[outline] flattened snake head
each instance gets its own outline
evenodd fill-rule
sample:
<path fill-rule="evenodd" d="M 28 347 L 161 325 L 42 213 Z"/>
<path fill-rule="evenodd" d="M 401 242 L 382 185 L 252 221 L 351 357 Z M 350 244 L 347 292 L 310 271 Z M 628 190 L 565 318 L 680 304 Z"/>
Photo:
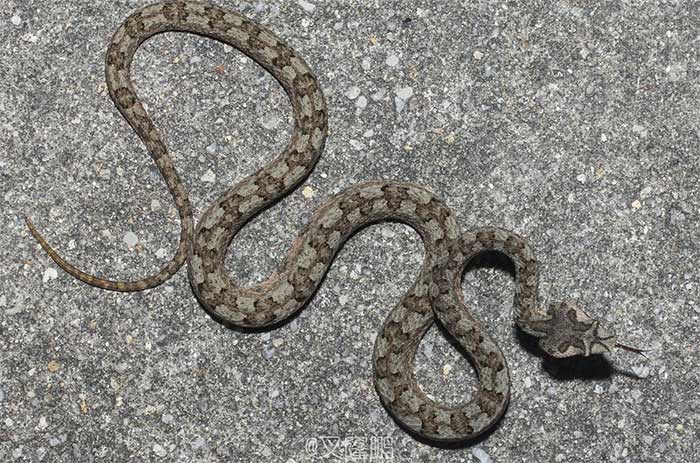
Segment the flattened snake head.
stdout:
<path fill-rule="evenodd" d="M 551 304 L 543 317 L 526 321 L 527 331 L 540 338 L 539 345 L 545 352 L 553 357 L 561 358 L 579 355 L 586 356 L 611 352 L 615 347 L 619 347 L 615 334 L 590 316 L 573 301 L 564 301 L 557 304 Z"/>

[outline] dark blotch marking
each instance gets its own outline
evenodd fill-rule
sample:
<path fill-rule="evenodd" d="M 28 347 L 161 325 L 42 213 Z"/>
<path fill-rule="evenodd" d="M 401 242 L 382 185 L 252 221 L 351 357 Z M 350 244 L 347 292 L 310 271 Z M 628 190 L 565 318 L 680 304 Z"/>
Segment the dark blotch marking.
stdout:
<path fill-rule="evenodd" d="M 106 63 L 110 66 L 113 66 L 118 68 L 122 68 L 125 66 L 126 56 L 120 49 L 119 45 L 112 43 L 108 50 Z"/>
<path fill-rule="evenodd" d="M 120 87 L 114 90 L 114 96 L 119 105 L 125 109 L 131 108 L 136 102 L 136 97 L 134 93 L 129 89 L 125 87 Z"/>
<path fill-rule="evenodd" d="M 144 33 L 145 27 L 141 13 L 137 13 L 129 17 L 124 24 L 125 29 L 128 35 L 133 39 L 140 37 Z"/>
<path fill-rule="evenodd" d="M 162 6 L 162 12 L 165 18 L 169 21 L 173 21 L 182 22 L 186 20 L 189 14 L 186 9 L 186 5 L 182 2 L 173 2 L 171 3 L 167 3 Z"/>

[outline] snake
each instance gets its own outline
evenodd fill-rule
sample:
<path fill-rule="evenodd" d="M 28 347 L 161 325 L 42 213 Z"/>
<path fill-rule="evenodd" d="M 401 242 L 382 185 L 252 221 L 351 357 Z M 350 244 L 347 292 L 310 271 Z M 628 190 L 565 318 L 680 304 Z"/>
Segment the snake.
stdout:
<path fill-rule="evenodd" d="M 514 321 L 521 330 L 537 338 L 541 350 L 556 358 L 606 353 L 617 347 L 636 350 L 618 343 L 616 335 L 570 300 L 548 305 L 538 302 L 538 263 L 528 243 L 514 232 L 494 227 L 481 227 L 461 234 L 454 212 L 427 187 L 399 180 L 377 180 L 356 184 L 331 197 L 316 210 L 293 243 L 278 269 L 257 285 L 242 288 L 224 269 L 225 254 L 235 236 L 252 218 L 298 188 L 311 173 L 325 145 L 328 128 L 328 114 L 323 90 L 306 62 L 271 31 L 239 13 L 204 2 L 184 0 L 154 3 L 134 11 L 113 34 L 106 56 L 106 81 L 110 96 L 118 110 L 145 145 L 174 199 L 181 223 L 178 248 L 171 260 L 153 275 L 132 281 L 108 280 L 82 271 L 62 258 L 25 216 L 30 233 L 59 267 L 85 283 L 108 290 L 128 292 L 154 288 L 170 278 L 186 262 L 192 292 L 212 318 L 236 328 L 270 328 L 290 318 L 313 297 L 340 248 L 355 232 L 373 223 L 389 221 L 407 224 L 420 235 L 426 254 L 418 276 L 386 318 L 376 339 L 372 359 L 374 385 L 382 404 L 399 425 L 410 433 L 431 441 L 450 442 L 469 440 L 487 431 L 502 417 L 510 399 L 511 382 L 506 358 L 485 327 L 464 304 L 460 280 L 470 260 L 488 251 L 503 253 L 515 263 Z M 190 199 L 159 133 L 138 97 L 130 77 L 130 65 L 137 48 L 148 38 L 165 31 L 186 32 L 217 40 L 237 49 L 265 69 L 279 82 L 291 101 L 294 130 L 282 154 L 231 187 L 208 207 L 195 227 Z M 429 397 L 416 381 L 413 363 L 422 337 L 437 320 L 462 348 L 473 365 L 479 380 L 477 390 L 461 404 L 444 404 Z"/>

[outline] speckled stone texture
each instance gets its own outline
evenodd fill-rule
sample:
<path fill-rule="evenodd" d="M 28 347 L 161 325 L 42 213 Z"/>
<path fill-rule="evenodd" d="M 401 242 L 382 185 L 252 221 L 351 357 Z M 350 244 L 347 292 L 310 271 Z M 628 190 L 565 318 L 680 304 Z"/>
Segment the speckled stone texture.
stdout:
<path fill-rule="evenodd" d="M 509 409 L 495 430 L 481 439 L 458 448 L 431 447 L 401 431 L 382 407 L 373 388 L 370 366 L 373 342 L 382 320 L 417 274 L 423 254 L 417 234 L 401 224 L 369 227 L 345 245 L 317 295 L 299 317 L 272 332 L 240 333 L 212 321 L 192 296 L 184 269 L 163 286 L 142 293 L 120 294 L 94 289 L 61 273 L 30 237 L 21 219 L 25 212 L 69 260 L 107 277 L 136 278 L 153 272 L 174 252 L 178 233 L 177 215 L 165 186 L 141 144 L 118 115 L 107 94 L 102 68 L 107 42 L 120 22 L 145 1 L 7 0 L 0 4 L 0 203 L 3 230 L 0 247 L 0 460 L 11 462 L 223 462 L 240 461 L 533 462 L 695 462 L 700 451 L 700 366 L 698 347 L 700 227 L 700 85 L 700 5 L 694 2 L 474 1 L 465 2 L 361 1 L 215 2 L 236 9 L 271 28 L 307 60 L 325 91 L 330 113 L 330 133 L 322 159 L 305 185 L 248 226 L 231 247 L 227 267 L 238 280 L 260 282 L 274 269 L 315 207 L 335 192 L 365 179 L 392 178 L 426 184 L 455 210 L 464 229 L 484 224 L 509 228 L 528 238 L 543 265 L 542 290 L 549 301 L 572 298 L 613 327 L 627 344 L 651 349 L 649 362 L 626 351 L 602 358 L 564 362 L 548 360 L 513 325 L 510 313 L 513 285 L 503 262 L 488 262 L 464 275 L 464 297 L 494 334 L 508 358 L 514 390 Z M 198 215 L 227 187 L 277 154 L 290 136 L 291 110 L 285 94 L 271 77 L 238 52 L 194 36 L 170 33 L 149 40 L 138 53 L 133 71 L 137 87 L 172 152 Z M 472 368 L 436 328 L 423 341 L 417 360 L 417 376 L 427 392 L 438 399 L 460 401 L 476 386 Z"/>

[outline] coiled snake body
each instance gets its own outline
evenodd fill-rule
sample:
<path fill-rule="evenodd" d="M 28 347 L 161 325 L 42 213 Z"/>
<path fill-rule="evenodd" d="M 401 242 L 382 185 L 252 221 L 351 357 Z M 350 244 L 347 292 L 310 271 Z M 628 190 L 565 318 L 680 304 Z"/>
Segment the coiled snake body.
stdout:
<path fill-rule="evenodd" d="M 147 147 L 176 202 L 181 222 L 181 234 L 178 249 L 171 261 L 154 275 L 135 281 L 108 281 L 80 271 L 60 257 L 27 219 L 30 231 L 58 266 L 82 281 L 101 288 L 120 291 L 137 291 L 157 286 L 172 276 L 187 260 L 190 283 L 199 302 L 216 318 L 239 327 L 260 327 L 284 321 L 304 305 L 313 294 L 342 244 L 358 229 L 375 222 L 389 220 L 407 223 L 419 233 L 425 246 L 425 261 L 415 282 L 387 318 L 376 341 L 373 359 L 375 388 L 388 411 L 409 430 L 434 441 L 454 441 L 474 437 L 491 427 L 502 415 L 509 400 L 510 380 L 506 361 L 497 345 L 462 302 L 460 282 L 464 268 L 472 257 L 489 249 L 507 254 L 514 262 L 516 271 L 514 318 L 520 328 L 540 339 L 540 345 L 548 354 L 559 357 L 607 352 L 617 345 L 614 336 L 570 301 L 541 308 L 537 298 L 538 271 L 535 257 L 525 241 L 514 233 L 496 228 L 483 228 L 460 234 L 453 212 L 425 187 L 400 181 L 374 181 L 356 185 L 336 195 L 319 208 L 293 244 L 279 270 L 254 288 L 239 287 L 224 270 L 225 254 L 235 234 L 256 214 L 296 188 L 309 174 L 323 149 L 327 131 L 327 112 L 322 90 L 305 62 L 270 31 L 235 12 L 193 1 L 155 3 L 135 11 L 117 30 L 109 46 L 106 61 L 106 79 L 113 102 Z M 293 136 L 283 153 L 261 169 L 232 187 L 207 209 L 195 230 L 189 199 L 161 137 L 137 97 L 130 78 L 130 64 L 135 51 L 144 40 L 163 31 L 184 31 L 216 39 L 240 50 L 271 73 L 283 87 L 291 100 L 294 116 Z M 479 376 L 480 386 L 469 402 L 450 407 L 427 398 L 414 379 L 413 360 L 419 342 L 436 317 L 468 354 Z"/>

